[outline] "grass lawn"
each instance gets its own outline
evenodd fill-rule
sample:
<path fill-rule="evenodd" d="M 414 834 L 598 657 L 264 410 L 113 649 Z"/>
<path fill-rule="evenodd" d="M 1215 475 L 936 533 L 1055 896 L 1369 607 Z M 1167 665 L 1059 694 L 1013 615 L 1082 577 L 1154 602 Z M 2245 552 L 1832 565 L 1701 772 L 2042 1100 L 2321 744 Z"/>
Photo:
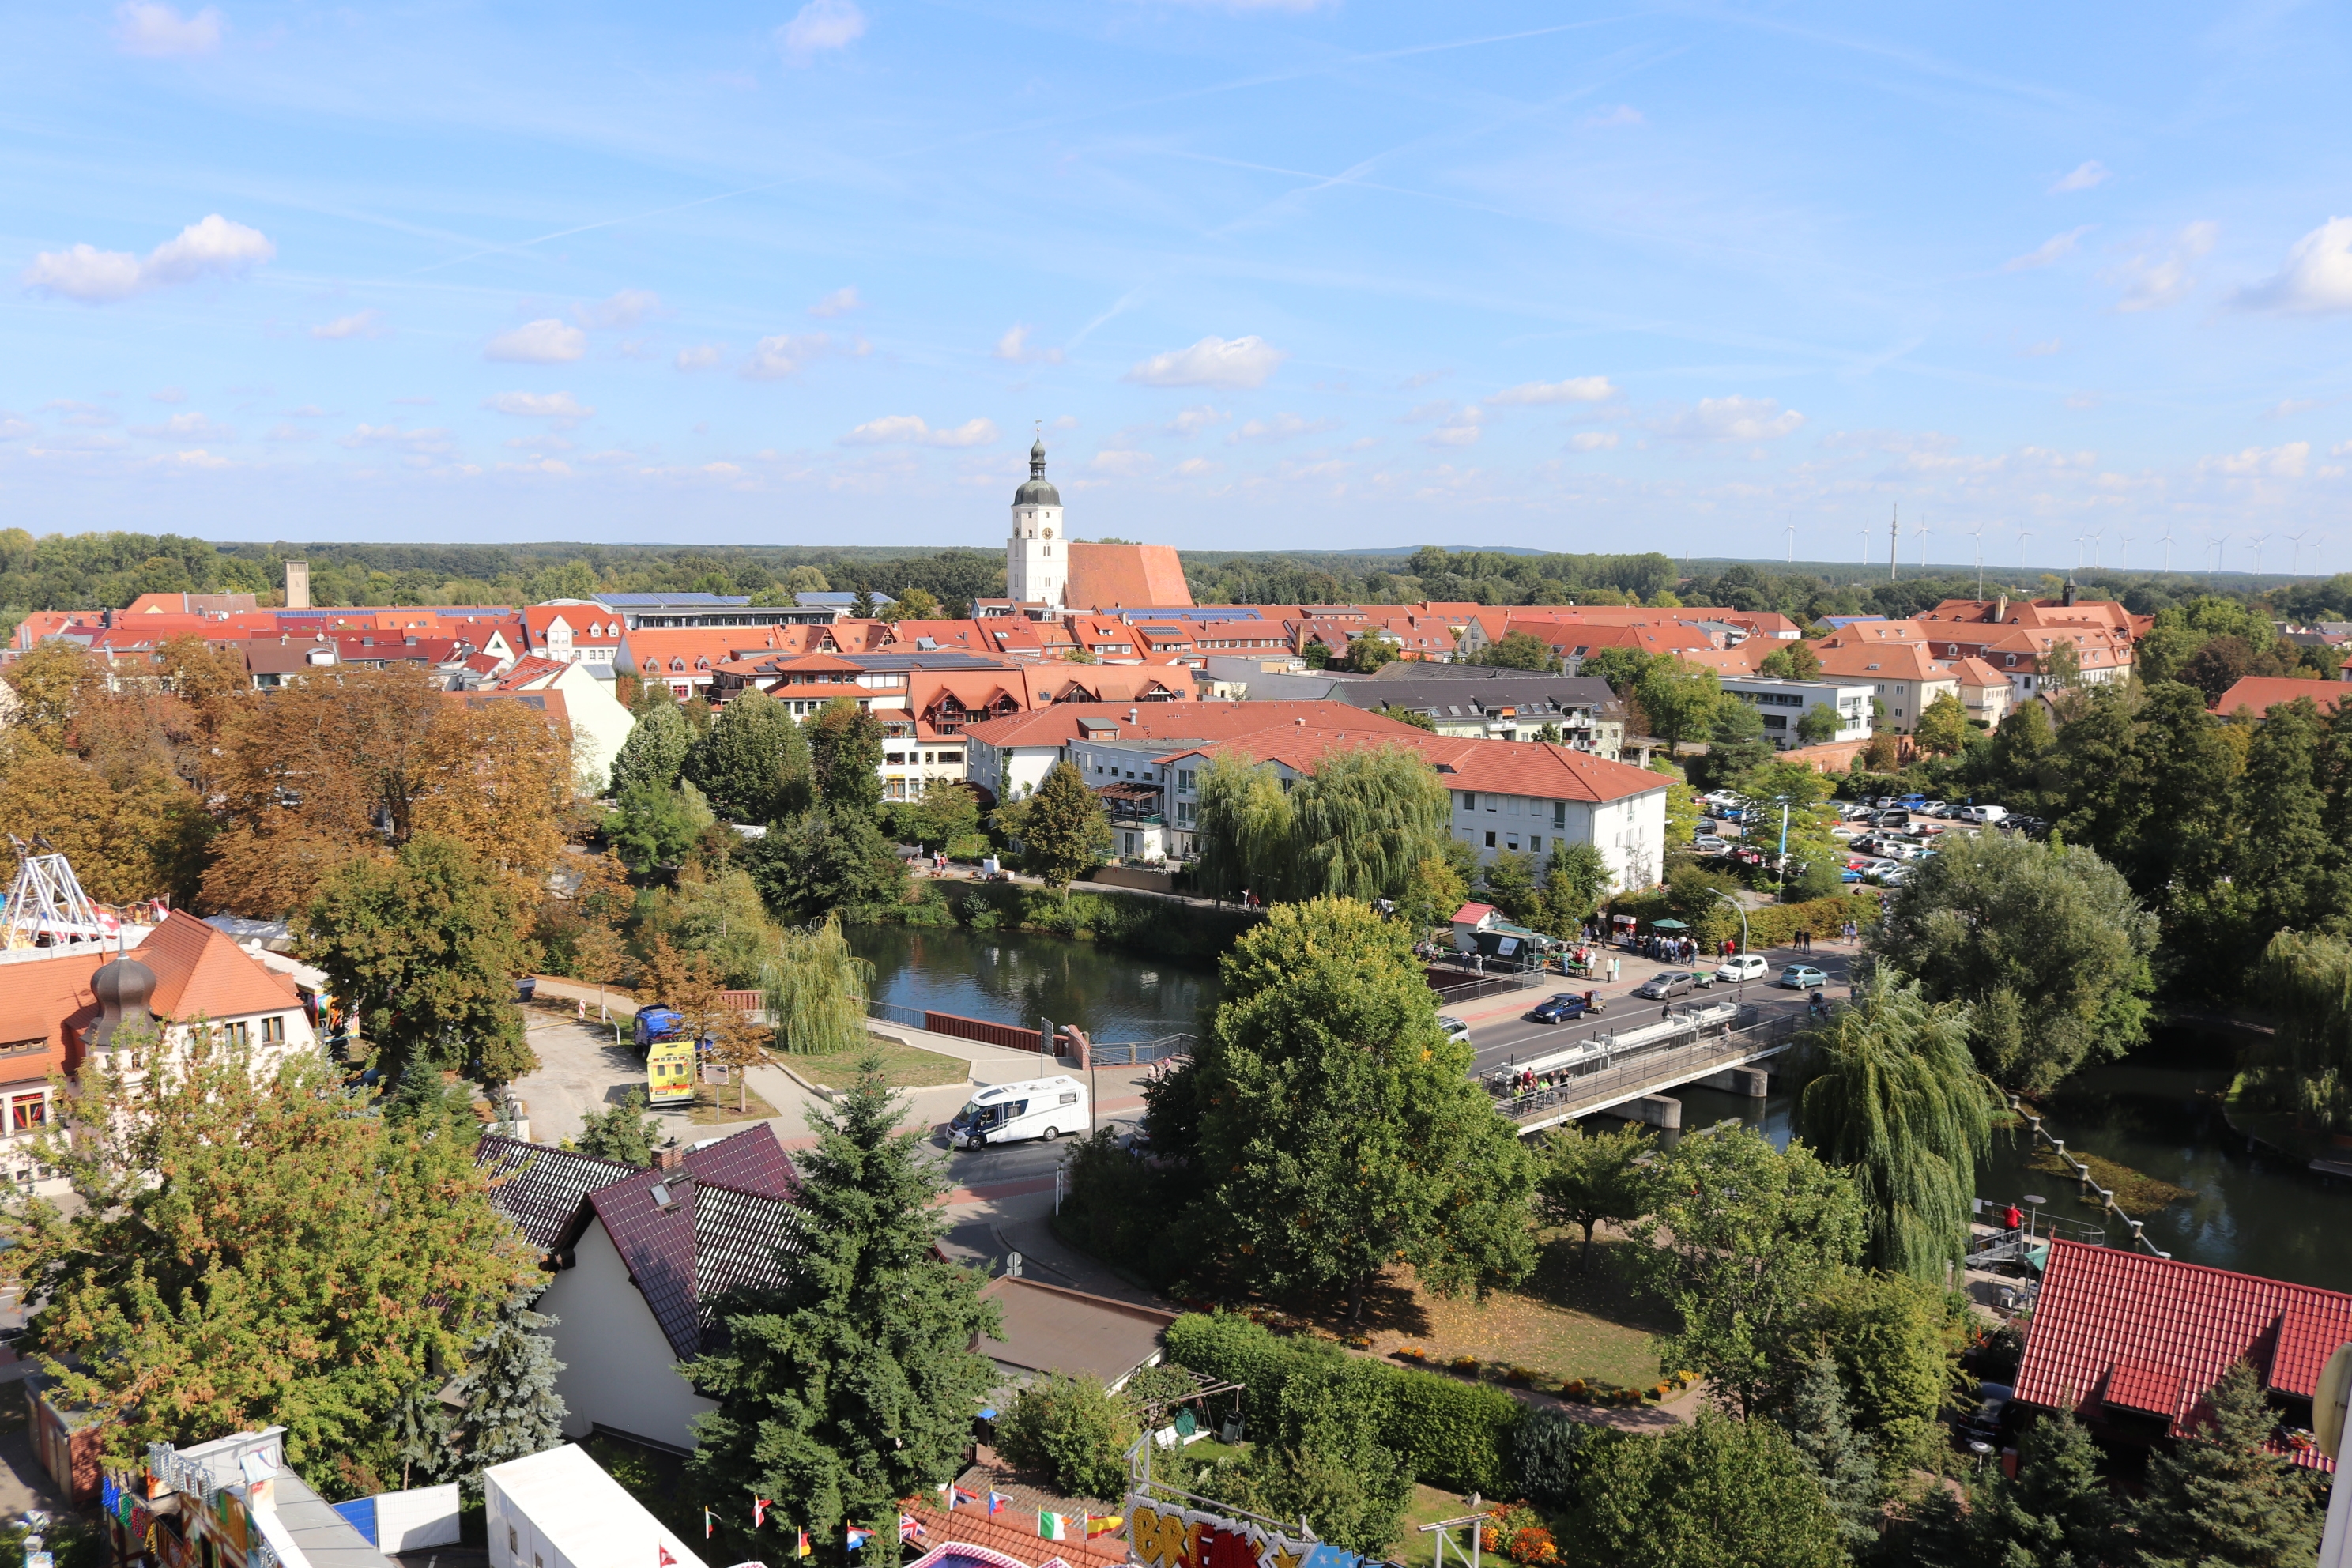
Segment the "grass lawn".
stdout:
<path fill-rule="evenodd" d="M 1435 1535 L 1422 1533 L 1420 1527 L 1444 1520 L 1462 1517 L 1470 1511 L 1465 1498 L 1425 1485 L 1416 1485 L 1388 1559 L 1407 1568 L 1422 1568 L 1433 1561 Z M 1467 1531 L 1456 1531 L 1453 1538 L 1455 1545 L 1467 1549 Z"/>
<path fill-rule="evenodd" d="M 688 1121 L 693 1125 L 721 1125 L 739 1121 L 772 1119 L 781 1113 L 755 1091 L 747 1092 L 743 1085 L 705 1085 L 698 1086 L 697 1097 L 688 1113 Z"/>
<path fill-rule="evenodd" d="M 1435 1363 L 1461 1355 L 1532 1369 L 1554 1383 L 1579 1378 L 1625 1386 L 1647 1386 L 1662 1373 L 1654 1338 L 1674 1325 L 1637 1299 L 1612 1255 L 1623 1243 L 1597 1237 L 1589 1271 L 1579 1266 L 1580 1237 L 1577 1233 L 1547 1233 L 1540 1243 L 1538 1268 L 1518 1289 L 1492 1292 L 1485 1302 L 1435 1298 L 1421 1288 L 1409 1267 L 1391 1268 L 1365 1300 L 1365 1322 L 1375 1353 L 1386 1354 L 1406 1343 L 1421 1346 Z M 1344 1331 L 1344 1308 L 1335 1304 L 1309 1314 L 1321 1326 Z"/>
<path fill-rule="evenodd" d="M 967 1059 L 906 1045 L 879 1037 L 869 1037 L 872 1051 L 881 1058 L 885 1075 L 893 1088 L 922 1088 L 963 1083 L 970 1080 L 971 1067 Z M 856 1079 L 861 1058 L 857 1053 L 843 1052 L 822 1056 L 786 1055 L 777 1058 L 803 1079 L 825 1088 L 845 1088 Z"/>

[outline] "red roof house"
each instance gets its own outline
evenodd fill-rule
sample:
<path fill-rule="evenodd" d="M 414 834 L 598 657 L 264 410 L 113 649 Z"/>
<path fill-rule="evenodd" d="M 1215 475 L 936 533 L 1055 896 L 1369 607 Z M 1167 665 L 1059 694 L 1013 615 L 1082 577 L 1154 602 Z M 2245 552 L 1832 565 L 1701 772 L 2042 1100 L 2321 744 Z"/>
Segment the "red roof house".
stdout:
<path fill-rule="evenodd" d="M 2306 1426 L 2319 1373 L 2336 1347 L 2352 1339 L 2352 1295 L 2132 1252 L 2060 1240 L 2052 1244 L 2016 1387 L 2016 1399 L 2047 1409 L 2067 1408 L 2111 1432 L 2180 1435 L 2197 1423 L 2200 1403 L 2234 1362 L 2250 1361 L 2270 1394 L 2285 1405 L 2290 1424 Z M 2294 1453 L 2297 1462 L 2332 1472 L 2333 1464 L 2314 1449 Z"/>

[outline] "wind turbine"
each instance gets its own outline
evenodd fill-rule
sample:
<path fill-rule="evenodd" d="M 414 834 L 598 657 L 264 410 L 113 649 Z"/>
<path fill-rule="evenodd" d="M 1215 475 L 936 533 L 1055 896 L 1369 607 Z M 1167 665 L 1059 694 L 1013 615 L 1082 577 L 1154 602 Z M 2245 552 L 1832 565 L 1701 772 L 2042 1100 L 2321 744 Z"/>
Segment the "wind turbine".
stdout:
<path fill-rule="evenodd" d="M 1793 522 L 1789 521 L 1788 514 L 1784 511 L 1784 529 L 1787 538 L 1787 557 L 1790 564 L 1793 565 L 1793 542 L 1795 531 Z"/>
<path fill-rule="evenodd" d="M 2254 552 L 2253 571 L 2257 576 L 2261 572 L 2261 560 L 2263 545 L 2269 535 L 2249 536 Z"/>
<path fill-rule="evenodd" d="M 1865 524 L 1857 530 L 1862 542 L 1861 564 L 1865 571 L 1868 567 L 1867 548 L 1871 533 L 1871 528 Z"/>
<path fill-rule="evenodd" d="M 2026 565 L 2025 550 L 2026 541 L 2032 537 L 2031 533 L 2025 531 L 2020 531 L 2020 567 L 2022 571 Z"/>
<path fill-rule="evenodd" d="M 2285 536 L 2290 542 L 2293 547 L 2293 564 L 2290 570 L 2296 574 L 2300 574 L 2300 559 L 2305 542 L 2311 531 L 2307 528 L 2302 532 Z"/>
<path fill-rule="evenodd" d="M 1919 542 L 1919 563 L 1924 570 L 1927 563 L 1927 541 L 1930 531 L 1923 519 L 1915 528 L 1915 534 Z"/>
<path fill-rule="evenodd" d="M 2212 572 L 2218 574 L 2221 571 L 2226 543 L 2231 535 L 2225 532 L 2212 538 L 2213 560 Z"/>
<path fill-rule="evenodd" d="M 2165 570 L 2168 574 L 2171 572 L 2170 560 L 2173 543 L 2173 540 L 2170 526 L 2168 522 L 2161 542 L 2165 547 Z"/>
<path fill-rule="evenodd" d="M 1978 584 L 1978 597 L 1981 601 L 1983 585 L 1983 567 L 1981 543 L 1982 534 L 1987 524 L 1981 521 L 1971 531 L 1975 543 L 1976 567 Z"/>
<path fill-rule="evenodd" d="M 2119 543 L 2119 569 L 2128 570 L 2128 546 L 2131 537 L 2128 533 L 2122 532 L 2119 529 L 2118 532 Z"/>

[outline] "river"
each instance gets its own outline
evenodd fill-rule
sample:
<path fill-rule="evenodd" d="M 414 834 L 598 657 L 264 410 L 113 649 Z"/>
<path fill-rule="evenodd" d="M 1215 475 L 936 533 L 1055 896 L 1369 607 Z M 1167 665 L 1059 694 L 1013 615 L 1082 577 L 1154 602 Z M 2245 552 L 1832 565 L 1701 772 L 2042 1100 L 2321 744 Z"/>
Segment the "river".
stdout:
<path fill-rule="evenodd" d="M 1200 1010 L 1219 999 L 1219 982 L 1213 970 L 1183 965 L 1092 943 L 1032 932 L 975 931 L 961 927 L 881 926 L 853 927 L 845 933 L 854 952 L 875 965 L 874 999 L 895 1007 L 940 1011 L 1034 1028 L 1042 1016 L 1086 1030 L 1090 1038 L 1108 1044 L 1197 1033 Z"/>
<path fill-rule="evenodd" d="M 2229 1128 L 2219 1100 L 2230 1081 L 2228 1045 L 2198 1031 L 2158 1030 L 2147 1046 L 2123 1060 L 2084 1070 L 2047 1100 L 2045 1125 L 2074 1152 L 2105 1158 L 2189 1191 L 2190 1196 L 2153 1212 L 2135 1212 L 2153 1243 L 2182 1260 L 2340 1290 L 2352 1289 L 2352 1183 L 2311 1173 L 2299 1162 L 2255 1146 Z M 2125 1239 L 2125 1228 L 2076 1198 L 2074 1182 L 2030 1167 L 2031 1133 L 2022 1127 L 1995 1132 L 1992 1154 L 1977 1176 L 1977 1194 L 2000 1202 L 2035 1193 L 2050 1199 L 2043 1212 L 2107 1228 L 2110 1242 Z M 1731 1117 L 1759 1124 L 1776 1143 L 1786 1143 L 1793 1121 L 1794 1095 L 1779 1091 L 1761 1103 L 1705 1089 L 1679 1090 L 1686 1131 Z"/>

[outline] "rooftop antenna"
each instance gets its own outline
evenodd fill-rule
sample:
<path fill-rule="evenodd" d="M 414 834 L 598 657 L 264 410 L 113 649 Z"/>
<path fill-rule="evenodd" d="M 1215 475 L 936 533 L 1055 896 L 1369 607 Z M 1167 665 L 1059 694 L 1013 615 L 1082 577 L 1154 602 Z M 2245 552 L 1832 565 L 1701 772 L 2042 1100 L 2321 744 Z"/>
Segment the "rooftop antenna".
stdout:
<path fill-rule="evenodd" d="M 1895 579 L 1899 562 L 1899 504 L 1895 502 L 1890 522 L 1890 583 Z"/>

